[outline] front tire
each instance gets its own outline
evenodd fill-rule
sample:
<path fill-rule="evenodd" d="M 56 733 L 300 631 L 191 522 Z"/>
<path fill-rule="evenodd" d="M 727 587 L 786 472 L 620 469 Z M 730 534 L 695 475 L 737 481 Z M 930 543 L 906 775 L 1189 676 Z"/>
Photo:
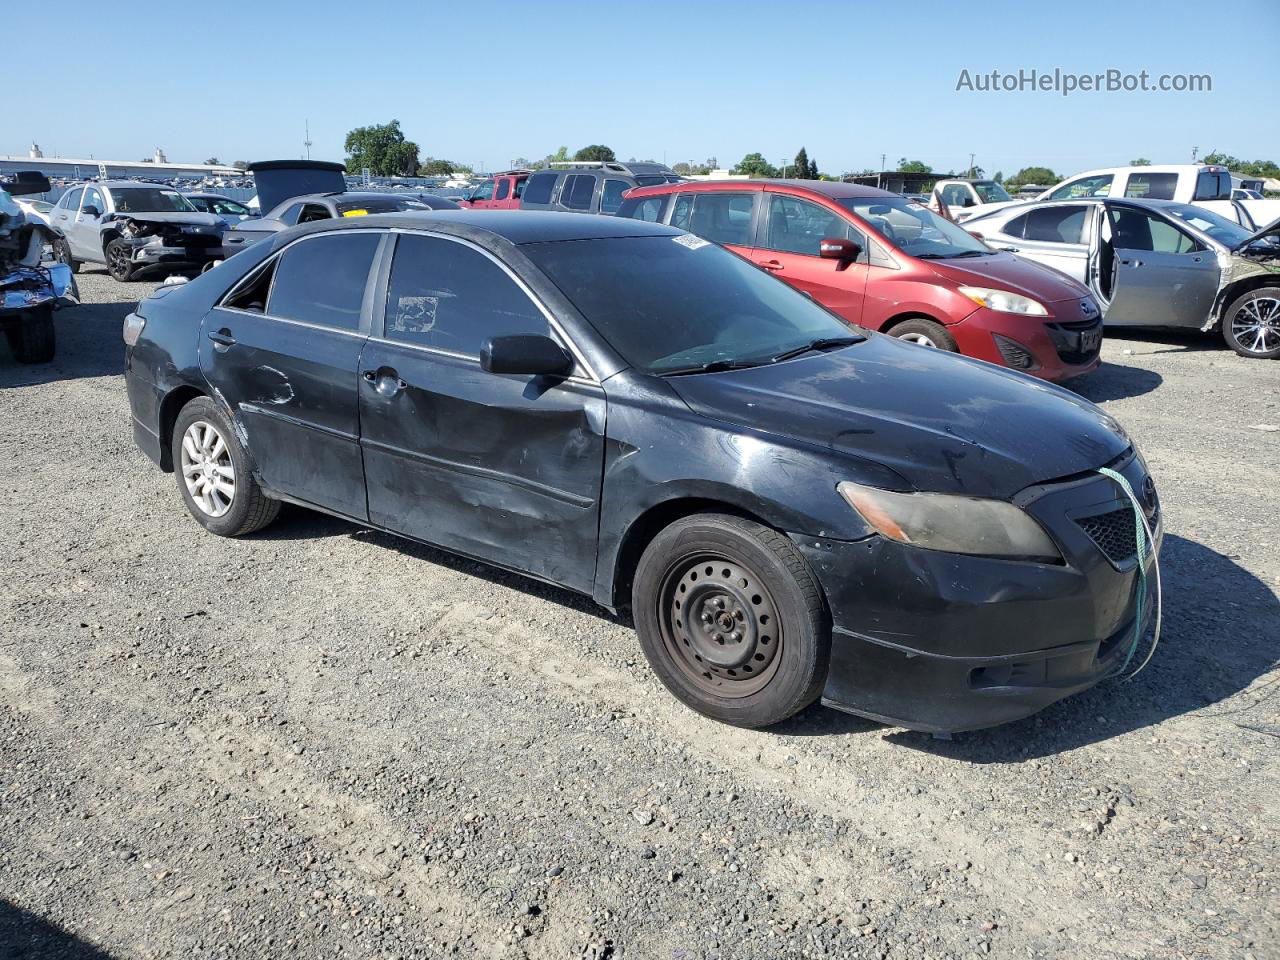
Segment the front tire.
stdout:
<path fill-rule="evenodd" d="M 131 257 L 132 247 L 124 239 L 115 239 L 108 243 L 105 249 L 106 260 L 109 274 L 119 282 L 128 282 L 133 278 L 134 268 Z"/>
<path fill-rule="evenodd" d="M 636 570 L 632 596 L 633 614 L 642 649 L 655 673 L 670 692 L 689 707 L 716 720 L 743 727 L 763 727 L 782 721 L 815 701 L 826 679 L 830 646 L 829 620 L 816 578 L 793 543 L 779 532 L 748 520 L 730 515 L 707 514 L 681 519 L 658 534 L 645 551 Z"/>
<path fill-rule="evenodd" d="M 922 346 L 940 349 L 955 353 L 960 352 L 956 341 L 943 325 L 925 318 L 911 318 L 900 322 L 889 330 L 890 335 Z"/>
<path fill-rule="evenodd" d="M 180 411 L 174 426 L 172 441 L 172 457 L 179 490 L 189 511 L 205 529 L 219 536 L 238 537 L 264 528 L 278 516 L 281 503 L 266 496 L 254 477 L 248 455 L 223 411 L 211 399 L 200 397 L 192 400 Z"/>
<path fill-rule="evenodd" d="M 25 311 L 6 323 L 6 336 L 16 360 L 23 364 L 36 364 L 49 362 L 55 357 L 56 347 L 52 304 L 48 303 Z"/>
<path fill-rule="evenodd" d="M 1271 286 L 1258 288 L 1247 292 L 1235 300 L 1226 312 L 1222 324 L 1222 333 L 1227 344 L 1240 356 L 1256 359 L 1280 359 L 1280 287 Z"/>
<path fill-rule="evenodd" d="M 59 237 L 55 240 L 54 247 L 54 256 L 57 261 L 66 265 L 70 268 L 72 274 L 77 274 L 81 266 L 81 261 L 77 260 L 72 256 L 69 245 L 65 237 Z"/>

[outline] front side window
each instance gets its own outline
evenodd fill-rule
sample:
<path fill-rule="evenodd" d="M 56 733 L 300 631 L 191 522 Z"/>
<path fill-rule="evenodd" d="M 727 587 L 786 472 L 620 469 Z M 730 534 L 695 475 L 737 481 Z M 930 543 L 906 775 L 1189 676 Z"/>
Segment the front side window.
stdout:
<path fill-rule="evenodd" d="M 198 197 L 189 197 L 187 199 L 198 211 L 207 213 L 212 212 L 212 202 L 210 199 Z"/>
<path fill-rule="evenodd" d="M 571 209 L 586 210 L 590 208 L 595 186 L 596 178 L 591 175 L 575 175 L 567 180 L 561 192 L 561 203 Z"/>
<path fill-rule="evenodd" d="M 1003 232 L 1010 236 L 1041 242 L 1079 244 L 1083 242 L 1083 233 L 1087 210 L 1085 206 L 1072 205 L 1031 210 L 1011 222 Z"/>
<path fill-rule="evenodd" d="M 100 214 L 106 213 L 106 207 L 101 192 L 96 188 L 89 188 L 86 192 L 84 202 L 85 207 L 93 206 Z"/>
<path fill-rule="evenodd" d="M 84 192 L 84 188 L 75 188 L 64 195 L 59 205 L 67 209 L 74 211 L 79 209 L 81 198 Z"/>
<path fill-rule="evenodd" d="M 369 272 L 381 235 L 376 233 L 352 232 L 317 236 L 297 242 L 283 252 L 276 268 L 266 312 L 273 316 L 347 330 L 357 330 Z"/>
<path fill-rule="evenodd" d="M 116 212 L 125 213 L 168 212 L 199 212 L 186 198 L 176 191 L 156 188 L 129 187 L 127 188 L 111 188 Z"/>
<path fill-rule="evenodd" d="M 850 327 L 802 294 L 720 246 L 688 235 L 531 243 L 520 247 L 626 361 L 644 372 L 659 374 L 697 372 L 705 363 L 760 363 L 819 338 L 851 336 Z"/>
<path fill-rule="evenodd" d="M 1120 209 L 1111 211 L 1113 243 L 1117 249 L 1177 254 L 1194 252 L 1197 248 L 1196 242 L 1169 222 L 1141 211 L 1129 209 Z"/>
<path fill-rule="evenodd" d="M 249 209 L 244 205 L 229 199 L 218 198 L 208 201 L 212 208 L 212 212 L 221 215 L 246 216 L 250 215 Z"/>
<path fill-rule="evenodd" d="M 986 255 L 994 252 L 981 241 L 960 227 L 920 205 L 901 197 L 856 197 L 838 199 L 837 203 L 849 211 L 896 248 L 909 255 L 925 259 L 945 259 Z"/>
<path fill-rule="evenodd" d="M 471 201 L 488 201 L 492 200 L 494 196 L 495 182 L 492 180 L 488 180 L 477 186 L 470 197 Z"/>
<path fill-rule="evenodd" d="M 1177 182 L 1177 173 L 1134 173 L 1129 176 L 1125 189 L 1125 197 L 1131 198 L 1173 200 Z"/>
<path fill-rule="evenodd" d="M 495 200 L 504 200 L 508 198 L 510 194 L 510 180 L 506 177 L 497 182 L 494 197 Z"/>
<path fill-rule="evenodd" d="M 1056 189 L 1049 195 L 1048 199 L 1057 200 L 1107 196 L 1113 181 L 1113 176 L 1109 174 L 1102 174 L 1078 179 L 1067 183 Z"/>
<path fill-rule="evenodd" d="M 550 204 L 553 190 L 559 176 L 557 172 L 535 173 L 527 179 L 523 199 L 531 204 Z"/>
<path fill-rule="evenodd" d="M 507 335 L 550 335 L 550 325 L 537 306 L 505 271 L 479 251 L 456 241 L 413 234 L 399 235 L 390 273 L 385 315 L 385 338 L 477 357 L 487 339 Z"/>
<path fill-rule="evenodd" d="M 622 203 L 623 195 L 631 186 L 628 182 L 615 179 L 605 179 L 602 189 L 600 207 L 600 213 L 614 214 L 618 211 Z"/>
<path fill-rule="evenodd" d="M 776 251 L 815 256 L 819 256 L 821 240 L 825 237 L 852 239 L 846 220 L 820 205 L 793 197 L 779 194 L 770 194 L 766 247 Z"/>

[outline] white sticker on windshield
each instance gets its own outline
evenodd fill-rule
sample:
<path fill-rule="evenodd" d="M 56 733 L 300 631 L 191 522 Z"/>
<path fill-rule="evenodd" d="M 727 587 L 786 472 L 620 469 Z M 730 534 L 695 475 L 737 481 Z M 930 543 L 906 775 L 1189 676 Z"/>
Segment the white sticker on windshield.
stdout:
<path fill-rule="evenodd" d="M 710 242 L 698 237 L 688 234 L 673 237 L 673 241 L 689 248 L 693 250 L 697 250 L 710 245 Z"/>

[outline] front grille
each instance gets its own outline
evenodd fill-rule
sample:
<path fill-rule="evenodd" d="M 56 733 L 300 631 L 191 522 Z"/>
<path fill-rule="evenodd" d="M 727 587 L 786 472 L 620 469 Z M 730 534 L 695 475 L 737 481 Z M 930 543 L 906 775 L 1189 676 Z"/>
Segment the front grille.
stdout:
<path fill-rule="evenodd" d="M 1037 366 L 1036 360 L 1029 350 L 1015 341 L 998 334 L 993 334 L 998 349 L 1006 365 L 1016 370 L 1031 370 Z"/>
<path fill-rule="evenodd" d="M 1126 506 L 1106 513 L 1075 519 L 1077 524 L 1113 564 L 1120 566 L 1135 559 L 1137 551 L 1135 518 L 1132 506 Z M 1159 521 L 1158 504 L 1147 517 L 1148 526 L 1154 531 Z"/>

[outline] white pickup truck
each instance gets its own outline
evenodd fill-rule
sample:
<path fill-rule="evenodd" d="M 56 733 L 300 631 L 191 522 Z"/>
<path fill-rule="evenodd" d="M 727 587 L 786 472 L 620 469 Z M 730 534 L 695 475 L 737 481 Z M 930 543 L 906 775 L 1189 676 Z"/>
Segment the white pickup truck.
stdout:
<path fill-rule="evenodd" d="M 1260 229 L 1280 217 L 1280 199 L 1232 200 L 1233 180 L 1230 171 L 1224 166 L 1186 164 L 1117 167 L 1083 172 L 1071 177 L 1035 196 L 1034 201 L 1112 197 L 1168 200 L 1191 204 L 1211 210 L 1251 230 Z M 979 214 L 986 214 L 1023 201 L 1011 199 L 1007 202 L 980 203 L 949 209 L 953 219 L 959 223 Z M 934 190 L 935 202 L 948 186 L 962 181 L 939 181 Z"/>

